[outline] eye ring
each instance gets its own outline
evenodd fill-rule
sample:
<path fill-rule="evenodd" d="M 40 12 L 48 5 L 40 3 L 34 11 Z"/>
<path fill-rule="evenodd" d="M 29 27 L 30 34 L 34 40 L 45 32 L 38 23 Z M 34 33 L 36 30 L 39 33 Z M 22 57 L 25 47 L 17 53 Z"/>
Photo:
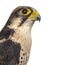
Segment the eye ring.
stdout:
<path fill-rule="evenodd" d="M 31 10 L 29 9 L 21 9 L 20 12 L 20 14 L 26 16 L 30 14 L 31 12 Z"/>

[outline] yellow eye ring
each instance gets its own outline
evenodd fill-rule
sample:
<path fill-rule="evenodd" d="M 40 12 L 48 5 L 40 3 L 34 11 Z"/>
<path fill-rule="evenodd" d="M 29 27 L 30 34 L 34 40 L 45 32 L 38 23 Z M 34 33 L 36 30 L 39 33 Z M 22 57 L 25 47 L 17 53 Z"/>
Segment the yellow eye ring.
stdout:
<path fill-rule="evenodd" d="M 20 12 L 20 14 L 28 16 L 26 15 L 28 15 L 32 12 L 31 11 L 30 9 L 21 9 Z"/>

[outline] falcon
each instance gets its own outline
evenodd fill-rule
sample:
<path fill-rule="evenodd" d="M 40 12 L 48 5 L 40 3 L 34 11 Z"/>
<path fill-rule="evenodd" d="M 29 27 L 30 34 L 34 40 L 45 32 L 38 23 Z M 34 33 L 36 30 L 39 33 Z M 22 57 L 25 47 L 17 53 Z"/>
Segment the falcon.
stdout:
<path fill-rule="evenodd" d="M 3 28 L 0 33 L 0 65 L 26 65 L 28 61 L 30 55 L 30 51 L 32 42 L 31 37 L 31 29 L 35 21 L 39 20 L 39 22 L 41 18 L 37 10 L 31 7 L 27 6 L 20 6 L 15 9 L 14 10 L 11 14 L 7 22 Z"/>

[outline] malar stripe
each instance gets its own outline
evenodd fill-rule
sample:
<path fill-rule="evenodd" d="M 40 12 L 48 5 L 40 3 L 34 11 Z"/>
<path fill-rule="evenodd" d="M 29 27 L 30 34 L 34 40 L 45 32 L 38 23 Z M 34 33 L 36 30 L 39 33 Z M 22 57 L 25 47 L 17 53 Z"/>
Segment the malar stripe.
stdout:
<path fill-rule="evenodd" d="M 23 18 L 22 22 L 21 23 L 18 27 L 22 25 L 29 17 L 33 12 L 33 10 L 29 7 L 27 8 L 31 10 L 31 13 Z"/>

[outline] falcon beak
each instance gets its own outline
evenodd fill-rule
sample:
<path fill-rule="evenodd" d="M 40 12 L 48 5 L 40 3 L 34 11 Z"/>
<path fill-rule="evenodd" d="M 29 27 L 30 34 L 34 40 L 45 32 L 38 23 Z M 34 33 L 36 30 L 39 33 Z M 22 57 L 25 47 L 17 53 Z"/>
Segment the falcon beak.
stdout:
<path fill-rule="evenodd" d="M 37 13 L 39 12 L 35 10 L 31 15 L 29 18 L 30 20 L 35 21 L 39 20 L 40 22 L 41 18 L 41 17 L 39 13 Z"/>
<path fill-rule="evenodd" d="M 38 14 L 36 18 L 36 21 L 37 19 L 40 23 L 41 18 L 42 17 Z"/>

